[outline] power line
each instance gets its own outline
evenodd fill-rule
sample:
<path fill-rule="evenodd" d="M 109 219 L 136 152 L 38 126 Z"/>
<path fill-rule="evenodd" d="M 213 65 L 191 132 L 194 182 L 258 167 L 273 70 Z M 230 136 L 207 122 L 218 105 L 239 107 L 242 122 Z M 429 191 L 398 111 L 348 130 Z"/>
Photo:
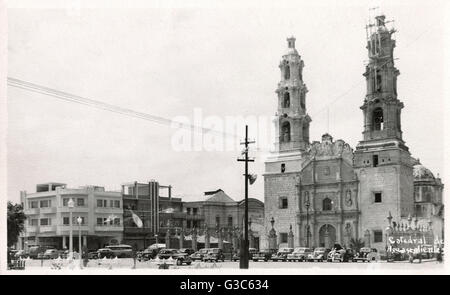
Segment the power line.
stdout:
<path fill-rule="evenodd" d="M 213 129 L 201 127 L 190 124 L 186 124 L 162 117 L 148 114 L 109 104 L 96 100 L 72 94 L 55 89 L 32 83 L 12 77 L 8 77 L 8 85 L 14 87 L 33 92 L 57 98 L 66 101 L 100 109 L 128 116 L 142 119 L 163 125 L 176 126 L 180 128 L 188 129 L 195 132 L 206 133 L 214 133 L 218 135 L 238 138 L 237 135 L 219 131 Z"/>

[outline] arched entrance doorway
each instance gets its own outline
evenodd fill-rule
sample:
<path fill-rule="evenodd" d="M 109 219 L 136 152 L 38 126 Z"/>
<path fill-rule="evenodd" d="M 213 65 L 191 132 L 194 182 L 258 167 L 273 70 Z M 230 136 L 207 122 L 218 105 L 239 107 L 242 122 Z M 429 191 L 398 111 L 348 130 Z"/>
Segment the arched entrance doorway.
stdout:
<path fill-rule="evenodd" d="M 336 231 L 335 227 L 329 224 L 324 224 L 319 230 L 319 243 L 320 247 L 332 248 L 336 242 Z"/>

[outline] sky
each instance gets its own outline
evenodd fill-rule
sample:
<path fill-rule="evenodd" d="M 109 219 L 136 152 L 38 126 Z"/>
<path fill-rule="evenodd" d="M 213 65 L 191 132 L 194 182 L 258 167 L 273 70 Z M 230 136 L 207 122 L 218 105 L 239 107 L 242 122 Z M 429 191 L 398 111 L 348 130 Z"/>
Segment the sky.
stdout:
<path fill-rule="evenodd" d="M 306 96 L 307 113 L 311 116 L 310 140 L 320 140 L 322 134 L 328 132 L 336 139 L 343 139 L 354 148 L 362 138 L 363 115 L 360 109 L 365 95 L 364 64 L 367 59 L 365 26 L 369 16 L 369 7 L 378 6 L 388 19 L 395 19 L 396 34 L 395 63 L 400 72 L 398 80 L 398 96 L 405 106 L 402 112 L 403 137 L 413 156 L 436 174 L 444 174 L 445 131 L 444 126 L 444 61 L 449 53 L 445 20 L 448 15 L 448 5 L 443 1 L 347 1 L 319 1 L 315 4 L 301 1 L 273 2 L 229 2 L 174 2 L 145 4 L 129 7 L 100 4 L 60 5 L 40 5 L 26 1 L 18 1 L 8 6 L 8 76 L 133 110 L 170 119 L 180 116 L 192 118 L 195 109 L 200 109 L 203 117 L 256 116 L 267 118 L 275 114 L 277 102 L 275 90 L 280 79 L 278 64 L 287 46 L 286 37 L 295 36 L 297 49 L 305 64 L 303 77 L 309 91 Z M 101 110 L 8 86 L 7 91 L 7 198 L 18 203 L 21 189 L 34 193 L 36 183 L 62 182 L 73 188 L 89 184 L 104 186 L 109 190 L 118 190 L 124 182 L 158 180 L 162 185 L 173 185 L 173 194 L 187 201 L 203 199 L 203 192 L 221 188 L 235 200 L 244 198 L 243 163 L 236 161 L 241 151 L 174 151 L 171 141 L 178 130 L 169 126 Z M 261 144 L 249 150 L 256 161 L 250 164 L 250 171 L 258 175 L 257 181 L 250 188 L 250 196 L 264 201 L 263 179 L 264 159 L 269 147 Z M 255 126 L 249 125 L 250 137 L 255 137 Z M 244 137 L 243 128 L 238 135 Z"/>

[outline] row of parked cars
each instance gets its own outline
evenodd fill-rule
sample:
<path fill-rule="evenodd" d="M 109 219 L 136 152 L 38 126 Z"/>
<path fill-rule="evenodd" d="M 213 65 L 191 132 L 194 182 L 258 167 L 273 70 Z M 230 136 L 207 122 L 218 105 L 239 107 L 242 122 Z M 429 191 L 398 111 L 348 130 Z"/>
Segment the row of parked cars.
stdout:
<path fill-rule="evenodd" d="M 314 249 L 305 247 L 291 248 L 281 248 L 275 253 L 271 254 L 270 251 L 260 252 L 255 256 L 253 256 L 253 260 L 256 261 L 261 259 L 265 261 L 298 261 L 323 262 L 325 261 L 332 262 L 336 261 L 341 262 L 356 262 L 360 261 L 365 262 L 377 261 L 380 259 L 380 255 L 375 248 L 364 247 L 355 252 L 353 249 L 344 249 L 338 243 L 331 249 L 323 247 L 318 247 Z"/>

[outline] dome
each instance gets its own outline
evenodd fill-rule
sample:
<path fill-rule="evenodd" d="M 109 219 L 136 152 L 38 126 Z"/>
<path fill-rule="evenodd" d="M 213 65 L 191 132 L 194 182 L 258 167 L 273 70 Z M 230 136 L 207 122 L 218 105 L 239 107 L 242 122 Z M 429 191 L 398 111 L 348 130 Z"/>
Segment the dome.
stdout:
<path fill-rule="evenodd" d="M 413 172 L 414 180 L 434 180 L 435 178 L 432 172 L 424 166 L 420 164 L 413 166 Z"/>

